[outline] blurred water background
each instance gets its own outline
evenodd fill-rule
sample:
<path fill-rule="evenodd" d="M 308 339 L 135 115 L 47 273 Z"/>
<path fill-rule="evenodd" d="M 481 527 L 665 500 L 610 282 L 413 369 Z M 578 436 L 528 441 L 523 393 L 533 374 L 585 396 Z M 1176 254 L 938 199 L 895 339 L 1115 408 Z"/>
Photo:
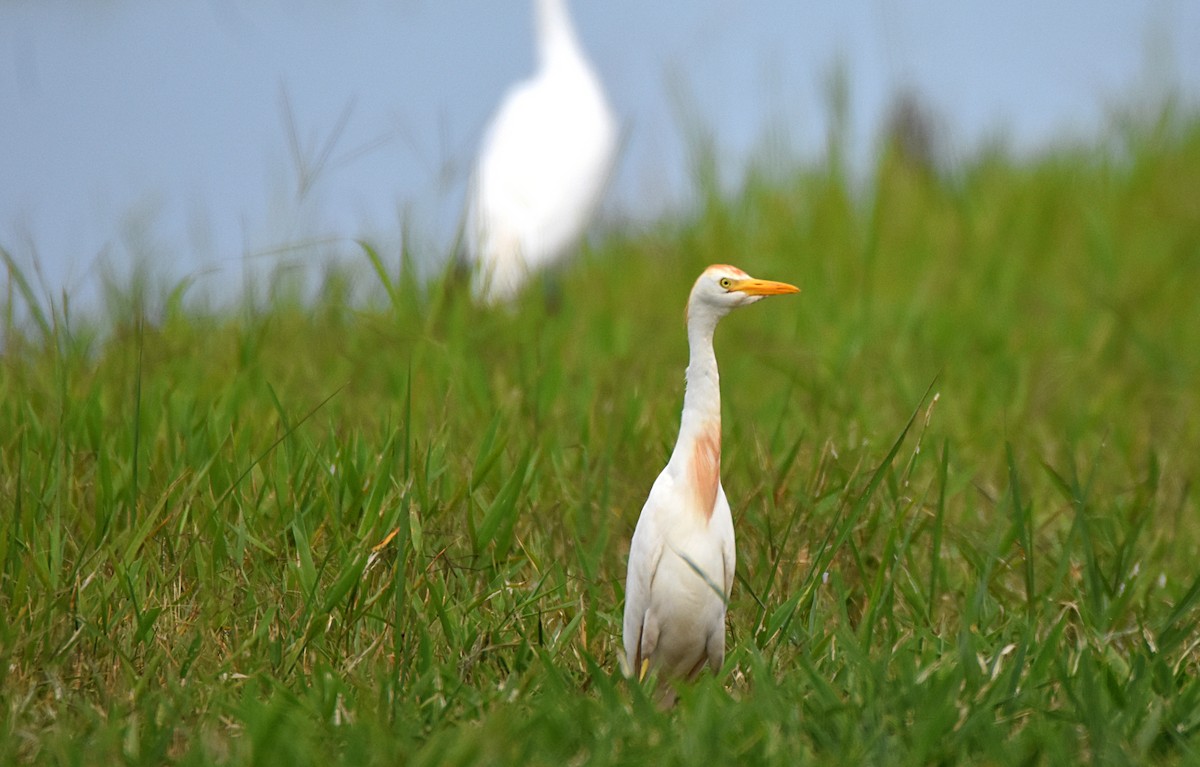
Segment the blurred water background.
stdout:
<path fill-rule="evenodd" d="M 336 258 L 362 258 L 353 241 L 368 238 L 394 263 L 404 240 L 423 269 L 435 266 L 451 248 L 472 160 L 487 119 L 509 85 L 530 73 L 534 65 L 531 5 L 518 0 L 303 0 L 291 3 L 231 0 L 5 0 L 0 3 L 0 246 L 52 302 L 88 306 L 105 278 L 118 281 L 138 263 L 169 283 L 191 275 L 196 293 L 216 298 L 235 294 L 250 275 Z M 707 0 L 573 0 L 574 24 L 625 127 L 624 149 L 601 214 L 606 221 L 645 221 L 691 201 L 691 151 L 704 142 L 715 149 L 722 180 L 734 185 L 750 159 L 820 161 L 837 132 L 851 173 L 869 166 L 887 115 L 902 94 L 916 98 L 934 119 L 940 160 L 947 163 L 997 143 L 1016 153 L 1038 152 L 1058 142 L 1097 140 L 1118 111 L 1154 113 L 1168 97 L 1194 104 L 1200 91 L 1200 3 L 1180 0 L 1065 0 L 1058 2 Z"/>

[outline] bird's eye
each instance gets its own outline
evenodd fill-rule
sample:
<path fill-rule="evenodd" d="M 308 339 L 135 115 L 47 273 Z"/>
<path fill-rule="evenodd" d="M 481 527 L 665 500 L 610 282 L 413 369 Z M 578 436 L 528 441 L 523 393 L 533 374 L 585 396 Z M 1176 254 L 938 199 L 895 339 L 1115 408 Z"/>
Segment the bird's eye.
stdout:
<path fill-rule="evenodd" d="M 733 283 L 731 279 L 727 277 L 719 279 L 719 286 L 727 290 L 731 287 Z"/>

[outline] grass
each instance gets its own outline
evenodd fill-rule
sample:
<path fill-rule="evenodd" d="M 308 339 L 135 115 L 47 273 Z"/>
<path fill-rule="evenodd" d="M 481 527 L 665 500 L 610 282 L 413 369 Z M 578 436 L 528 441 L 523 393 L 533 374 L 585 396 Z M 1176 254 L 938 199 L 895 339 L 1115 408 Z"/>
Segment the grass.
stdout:
<path fill-rule="evenodd" d="M 279 288 L 271 300 L 224 313 L 188 304 L 185 285 L 163 297 L 133 290 L 101 322 L 38 301 L 7 254 L 8 280 L 0 385 L 0 698 L 0 762 L 62 764 L 981 764 L 1186 764 L 1199 762 L 1200 516 L 1193 485 L 1200 472 L 1200 120 L 1167 112 L 1159 122 L 1118 129 L 1104 146 L 1059 149 L 1028 160 L 990 151 L 942 174 L 888 152 L 861 194 L 834 168 L 750 168 L 736 196 L 704 195 L 696 212 L 638 231 L 615 231 L 511 312 L 473 308 L 452 279 L 421 286 L 390 256 L 362 246 L 365 279 L 334 272 L 313 302 Z M 714 261 L 802 285 L 801 296 L 765 302 L 725 320 L 716 338 L 725 396 L 724 484 L 734 507 L 740 548 L 725 669 L 685 689 L 671 713 L 617 674 L 625 551 L 643 499 L 676 438 L 686 352 L 681 309 L 695 274 Z"/>

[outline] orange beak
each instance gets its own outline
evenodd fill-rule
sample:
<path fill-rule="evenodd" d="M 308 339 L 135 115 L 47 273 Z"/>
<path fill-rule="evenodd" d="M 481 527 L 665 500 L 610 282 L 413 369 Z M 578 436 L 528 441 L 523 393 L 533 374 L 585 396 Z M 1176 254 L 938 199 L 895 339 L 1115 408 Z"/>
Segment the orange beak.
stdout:
<path fill-rule="evenodd" d="M 797 293 L 801 290 L 793 285 L 787 283 L 750 278 L 735 281 L 729 289 L 738 291 L 755 296 L 765 296 Z"/>

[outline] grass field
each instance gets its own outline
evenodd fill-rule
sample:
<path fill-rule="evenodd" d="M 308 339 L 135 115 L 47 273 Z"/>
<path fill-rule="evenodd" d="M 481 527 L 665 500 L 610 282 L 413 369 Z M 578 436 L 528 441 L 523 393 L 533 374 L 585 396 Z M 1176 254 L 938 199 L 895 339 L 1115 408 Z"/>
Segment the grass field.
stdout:
<path fill-rule="evenodd" d="M 476 309 L 451 280 L 422 286 L 402 272 L 400 255 L 361 249 L 362 273 L 332 272 L 314 302 L 287 290 L 229 312 L 190 304 L 185 286 L 164 295 L 131 289 L 100 320 L 72 317 L 34 296 L 10 257 L 0 384 L 0 762 L 63 764 L 526 765 L 639 764 L 1200 764 L 1200 501 L 1200 120 L 1166 111 L 1160 121 L 1113 128 L 1103 146 L 1060 149 L 1029 160 L 988 152 L 939 175 L 888 153 L 859 193 L 833 167 L 751 168 L 736 195 L 705 194 L 695 213 L 634 231 L 613 230 L 512 312 Z M 739 548 L 725 669 L 686 688 L 670 713 L 617 673 L 626 547 L 644 497 L 675 441 L 687 351 L 681 312 L 694 276 L 712 261 L 801 285 L 803 293 L 736 312 L 717 332 L 724 398 L 724 484 L 734 509 Z"/>

